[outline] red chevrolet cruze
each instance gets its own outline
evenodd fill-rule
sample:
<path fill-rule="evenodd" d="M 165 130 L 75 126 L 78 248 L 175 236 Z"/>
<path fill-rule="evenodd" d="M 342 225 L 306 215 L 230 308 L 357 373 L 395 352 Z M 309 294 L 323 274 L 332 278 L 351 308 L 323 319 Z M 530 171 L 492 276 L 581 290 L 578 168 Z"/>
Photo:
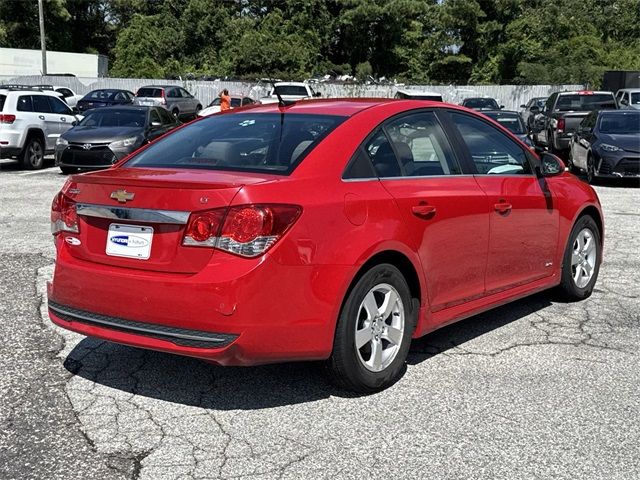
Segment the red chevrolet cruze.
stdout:
<path fill-rule="evenodd" d="M 55 274 L 48 290 L 50 318 L 58 325 L 83 334 L 133 346 L 197 357 L 225 365 L 248 365 L 295 360 L 324 360 L 337 384 L 358 391 L 375 391 L 390 385 L 401 373 L 412 340 L 447 324 L 555 285 L 570 299 L 586 299 L 595 285 L 602 254 L 603 218 L 596 192 L 566 171 L 561 161 L 550 154 L 536 155 L 496 122 L 461 107 L 422 100 L 305 100 L 292 105 L 266 105 L 203 118 L 162 137 L 106 171 L 73 176 L 54 199 L 51 216 L 57 251 Z"/>

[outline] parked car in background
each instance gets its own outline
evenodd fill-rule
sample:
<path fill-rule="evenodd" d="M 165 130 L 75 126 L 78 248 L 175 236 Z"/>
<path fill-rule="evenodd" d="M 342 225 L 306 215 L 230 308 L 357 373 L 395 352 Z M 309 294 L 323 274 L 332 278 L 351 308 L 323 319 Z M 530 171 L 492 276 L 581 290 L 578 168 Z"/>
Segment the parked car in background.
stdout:
<path fill-rule="evenodd" d="M 618 90 L 616 94 L 616 99 L 618 103 L 618 107 L 622 109 L 640 109 L 640 88 L 630 88 Z"/>
<path fill-rule="evenodd" d="M 579 128 L 574 134 L 570 143 L 569 165 L 571 169 L 584 171 L 590 184 L 596 177 L 640 177 L 640 110 L 606 110 L 590 112 L 582 121 Z"/>
<path fill-rule="evenodd" d="M 250 365 L 297 360 L 322 360 L 338 386 L 364 393 L 387 388 L 402 375 L 411 341 L 447 324 L 554 286 L 569 299 L 580 300 L 592 294 L 602 257 L 603 218 L 597 195 L 591 187 L 566 171 L 562 161 L 547 152 L 539 157 L 484 115 L 441 102 L 361 98 L 298 102 L 284 110 L 272 104 L 202 118 L 164 136 L 109 170 L 73 176 L 53 200 L 51 218 L 57 253 L 52 283 L 47 286 L 50 320 L 65 329 L 127 345 L 202 358 L 223 365 Z"/>
<path fill-rule="evenodd" d="M 547 97 L 534 97 L 525 104 L 520 105 L 521 110 L 520 115 L 526 127 L 528 132 L 532 131 L 534 123 L 535 118 L 541 111 L 546 101 Z"/>
<path fill-rule="evenodd" d="M 612 92 L 582 90 L 584 91 L 573 91 L 557 92 L 550 95 L 541 113 L 536 119 L 533 132 L 534 143 L 541 147 L 546 147 L 553 153 L 564 154 L 568 153 L 572 136 L 578 129 L 581 122 L 591 111 L 605 109 L 617 109 L 617 104 Z"/>
<path fill-rule="evenodd" d="M 31 169 L 39 169 L 43 167 L 45 154 L 53 152 L 58 137 L 69 129 L 77 122 L 78 118 L 67 104 L 58 98 L 58 92 L 22 88 L 8 89 L 0 87 L 0 158 L 16 158 L 21 161 L 24 168 Z"/>
<path fill-rule="evenodd" d="M 132 104 L 135 96 L 133 93 L 127 90 L 115 89 L 98 89 L 87 93 L 83 98 L 78 101 L 77 106 L 79 112 L 83 112 L 91 109 L 112 106 Z"/>
<path fill-rule="evenodd" d="M 177 118 L 195 117 L 202 108 L 202 103 L 185 89 L 181 87 L 173 85 L 153 85 L 141 87 L 136 93 L 133 104 L 143 106 L 160 106 L 166 109 L 170 112 Z"/>
<path fill-rule="evenodd" d="M 498 103 L 495 99 L 488 97 L 470 97 L 464 99 L 461 104 L 464 107 L 476 110 L 500 110 L 504 108 L 504 105 L 498 105 Z"/>
<path fill-rule="evenodd" d="M 233 94 L 230 95 L 231 99 L 231 109 L 237 108 L 245 106 L 252 105 L 256 103 L 256 101 L 246 96 Z M 220 97 L 217 97 L 205 108 L 201 110 L 197 115 L 201 117 L 206 116 L 220 112 L 220 105 L 221 101 Z"/>
<path fill-rule="evenodd" d="M 497 122 L 510 131 L 524 143 L 531 147 L 534 145 L 528 135 L 528 132 L 522 119 L 519 113 L 515 111 L 498 110 L 496 111 L 482 111 L 483 114 Z"/>
<path fill-rule="evenodd" d="M 438 101 L 442 102 L 443 98 L 441 94 L 434 92 L 415 90 L 403 89 L 399 89 L 394 96 L 394 98 L 401 99 L 427 100 L 430 101 Z"/>
<path fill-rule="evenodd" d="M 260 103 L 266 104 L 279 102 L 278 94 L 283 101 L 296 101 L 309 98 L 319 97 L 322 95 L 318 92 L 315 92 L 311 86 L 304 82 L 277 82 L 266 97 L 260 98 Z"/>
<path fill-rule="evenodd" d="M 108 167 L 143 145 L 177 127 L 181 123 L 166 110 L 160 107 L 119 106 L 117 107 L 107 107 L 89 111 L 79 124 L 59 137 L 55 149 L 55 162 L 63 173 L 71 173 L 81 169 L 96 169 Z"/>
<path fill-rule="evenodd" d="M 48 90 L 56 92 L 61 95 L 63 100 L 71 107 L 76 107 L 78 101 L 84 96 L 82 95 L 76 94 L 73 90 L 67 87 L 44 84 L 34 86 L 43 90 Z"/>

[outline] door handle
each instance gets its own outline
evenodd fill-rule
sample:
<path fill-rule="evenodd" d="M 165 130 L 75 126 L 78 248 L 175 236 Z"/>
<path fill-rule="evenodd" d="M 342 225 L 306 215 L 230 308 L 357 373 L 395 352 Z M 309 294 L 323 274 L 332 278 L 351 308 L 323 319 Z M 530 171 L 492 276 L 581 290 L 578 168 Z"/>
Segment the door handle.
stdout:
<path fill-rule="evenodd" d="M 412 206 L 411 210 L 413 214 L 419 217 L 429 217 L 436 213 L 436 207 L 430 205 L 420 204 L 418 205 Z"/>
<path fill-rule="evenodd" d="M 495 211 L 501 214 L 506 213 L 512 210 L 512 208 L 513 208 L 511 204 L 506 202 L 499 202 L 494 205 L 494 207 Z"/>
<path fill-rule="evenodd" d="M 45 120 L 45 117 L 43 115 L 39 115 L 38 118 L 41 120 Z"/>

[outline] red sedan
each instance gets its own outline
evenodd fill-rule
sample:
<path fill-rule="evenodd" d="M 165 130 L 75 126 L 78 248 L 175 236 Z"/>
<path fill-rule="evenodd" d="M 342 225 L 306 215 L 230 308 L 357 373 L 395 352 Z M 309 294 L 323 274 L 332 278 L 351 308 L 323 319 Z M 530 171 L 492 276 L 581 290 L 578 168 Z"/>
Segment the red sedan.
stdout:
<path fill-rule="evenodd" d="M 91 336 L 129 345 L 201 358 L 223 365 L 248 365 L 295 360 L 324 360 L 337 384 L 358 391 L 376 391 L 389 385 L 400 376 L 412 340 L 450 323 L 549 287 L 557 287 L 570 299 L 584 299 L 592 293 L 602 258 L 603 218 L 598 198 L 592 188 L 565 171 L 562 161 L 549 154 L 538 156 L 496 122 L 465 108 L 435 102 L 367 99 L 302 101 L 288 106 L 266 105 L 204 118 L 171 132 L 105 171 L 71 177 L 53 201 L 51 216 L 57 251 L 55 275 L 48 289 L 50 318 L 59 326 Z"/>

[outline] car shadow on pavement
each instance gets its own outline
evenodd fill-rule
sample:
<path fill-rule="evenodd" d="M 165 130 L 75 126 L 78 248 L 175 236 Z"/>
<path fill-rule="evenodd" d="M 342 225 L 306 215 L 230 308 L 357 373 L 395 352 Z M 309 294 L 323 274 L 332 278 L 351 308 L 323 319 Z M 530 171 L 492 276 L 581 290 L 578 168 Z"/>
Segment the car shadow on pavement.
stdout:
<path fill-rule="evenodd" d="M 65 368 L 72 374 L 86 379 L 94 383 L 124 392 L 178 404 L 217 410 L 254 410 L 310 402 L 334 396 L 346 398 L 352 398 L 360 396 L 329 385 L 318 362 L 300 362 L 251 367 L 220 367 L 196 359 L 124 346 L 93 338 L 85 338 L 76 345 L 64 361 Z M 520 319 L 551 304 L 549 293 L 541 293 L 493 310 L 441 329 L 413 342 L 407 361 L 408 365 L 416 365 L 447 350 Z"/>

